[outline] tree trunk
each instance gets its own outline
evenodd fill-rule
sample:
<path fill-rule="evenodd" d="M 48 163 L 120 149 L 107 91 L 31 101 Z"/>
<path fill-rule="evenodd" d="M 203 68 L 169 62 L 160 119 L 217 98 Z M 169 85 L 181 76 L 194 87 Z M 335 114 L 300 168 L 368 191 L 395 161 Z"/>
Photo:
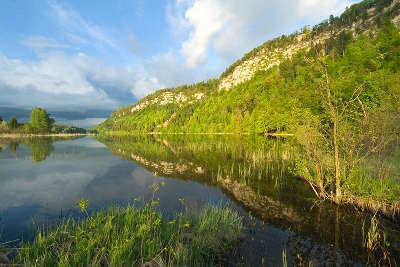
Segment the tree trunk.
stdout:
<path fill-rule="evenodd" d="M 341 196 L 340 175 L 340 168 L 339 155 L 338 136 L 338 132 L 337 134 L 338 128 L 338 114 L 336 109 L 332 102 L 331 97 L 331 92 L 330 88 L 328 72 L 326 66 L 323 67 L 325 67 L 326 89 L 328 105 L 330 110 L 330 114 L 333 122 L 333 137 L 332 135 L 334 152 L 335 172 L 335 200 L 338 204 L 340 201 Z"/>
<path fill-rule="evenodd" d="M 335 167 L 335 182 L 336 186 L 335 195 L 336 199 L 335 200 L 338 204 L 339 202 L 341 197 L 340 174 L 339 152 L 337 140 L 337 118 L 336 113 L 334 119 L 333 139 L 334 147 Z"/>
<path fill-rule="evenodd" d="M 323 182 L 322 168 L 321 168 L 319 164 L 316 164 L 316 171 L 318 182 L 319 191 L 319 195 L 321 198 L 325 198 L 326 194 L 325 193 Z"/>

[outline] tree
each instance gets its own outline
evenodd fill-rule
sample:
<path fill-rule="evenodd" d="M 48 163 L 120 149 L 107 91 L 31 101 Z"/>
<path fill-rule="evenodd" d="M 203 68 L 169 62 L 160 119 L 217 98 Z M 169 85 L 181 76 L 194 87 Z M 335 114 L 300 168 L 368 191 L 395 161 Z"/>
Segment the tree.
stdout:
<path fill-rule="evenodd" d="M 324 80 L 322 83 L 322 87 L 324 87 L 326 94 L 326 103 L 329 108 L 329 114 L 333 127 L 331 135 L 331 138 L 333 146 L 334 154 L 335 176 L 335 198 L 336 202 L 339 202 L 341 198 L 341 182 L 340 169 L 339 152 L 338 135 L 338 131 L 339 117 L 337 104 L 333 102 L 330 81 L 326 63 L 325 61 L 322 61 L 323 74 Z"/>
<path fill-rule="evenodd" d="M 36 107 L 32 110 L 30 118 L 30 125 L 32 130 L 36 132 L 50 132 L 51 129 L 54 122 L 54 120 L 50 118 L 49 114 L 45 111 L 47 110 L 37 107 Z"/>
<path fill-rule="evenodd" d="M 43 109 L 41 109 L 39 114 L 40 122 L 40 128 L 45 132 L 49 132 L 51 127 L 50 123 L 51 124 L 49 116 L 45 110 Z"/>
<path fill-rule="evenodd" d="M 0 122 L 0 130 L 7 130 L 8 128 L 8 123 L 7 122 L 3 120 L 3 121 Z"/>
<path fill-rule="evenodd" d="M 39 131 L 40 127 L 40 108 L 35 107 L 32 111 L 31 113 L 30 120 L 30 125 L 33 130 Z"/>
<path fill-rule="evenodd" d="M 12 129 L 16 129 L 18 127 L 18 123 L 15 117 L 11 117 L 9 123 L 9 128 Z"/>

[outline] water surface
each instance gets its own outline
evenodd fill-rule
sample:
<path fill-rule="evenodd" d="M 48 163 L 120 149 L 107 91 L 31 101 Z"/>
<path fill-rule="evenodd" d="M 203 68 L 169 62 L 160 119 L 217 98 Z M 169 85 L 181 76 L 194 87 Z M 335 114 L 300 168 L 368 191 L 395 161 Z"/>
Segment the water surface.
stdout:
<path fill-rule="evenodd" d="M 79 198 L 88 198 L 91 211 L 115 205 L 124 205 L 135 202 L 139 205 L 152 199 L 154 183 L 161 189 L 153 196 L 160 200 L 159 209 L 167 216 L 184 209 L 198 210 L 207 203 L 228 203 L 243 215 L 246 227 L 238 256 L 229 260 L 232 264 L 260 266 L 263 261 L 265 265 L 282 265 L 282 252 L 286 251 L 289 263 L 312 260 L 314 265 L 366 265 L 369 259 L 362 245 L 362 227 L 364 220 L 368 226 L 368 215 L 348 208 L 342 208 L 318 201 L 307 185 L 292 175 L 297 150 L 290 140 L 215 136 L 208 137 L 200 136 L 143 136 L 126 138 L 105 138 L 98 140 L 87 137 L 68 140 L 63 139 L 41 138 L 14 140 L 0 140 L 0 212 L 1 242 L 32 239 L 38 226 L 56 224 L 61 218 L 81 216 L 74 205 Z M 391 222 L 382 221 L 391 246 L 389 253 L 393 259 L 400 258 L 400 232 Z"/>

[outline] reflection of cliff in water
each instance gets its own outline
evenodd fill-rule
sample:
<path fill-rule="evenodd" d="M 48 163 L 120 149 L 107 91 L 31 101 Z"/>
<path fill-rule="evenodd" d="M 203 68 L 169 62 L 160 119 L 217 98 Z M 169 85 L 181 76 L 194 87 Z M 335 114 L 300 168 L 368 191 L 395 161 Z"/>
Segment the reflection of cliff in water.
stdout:
<path fill-rule="evenodd" d="M 135 161 L 149 170 L 165 176 L 171 176 L 187 180 L 192 180 L 218 186 L 233 200 L 264 222 L 284 230 L 289 229 L 297 235 L 303 244 L 296 249 L 306 248 L 314 240 L 326 245 L 333 254 L 329 257 L 335 265 L 336 252 L 340 249 L 352 259 L 359 259 L 362 263 L 366 261 L 365 251 L 362 246 L 362 224 L 366 214 L 360 213 L 350 209 L 340 208 L 328 203 L 322 203 L 317 200 L 307 185 L 293 176 L 290 171 L 294 166 L 297 147 L 288 140 L 253 139 L 234 137 L 201 137 L 175 136 L 171 137 L 155 136 L 137 136 L 139 137 L 104 139 L 99 140 L 107 145 L 112 152 L 122 158 Z M 392 250 L 399 251 L 399 233 L 390 233 Z M 306 251 L 302 251 L 303 255 L 316 252 L 313 248 Z M 325 252 L 323 257 L 328 257 Z"/>

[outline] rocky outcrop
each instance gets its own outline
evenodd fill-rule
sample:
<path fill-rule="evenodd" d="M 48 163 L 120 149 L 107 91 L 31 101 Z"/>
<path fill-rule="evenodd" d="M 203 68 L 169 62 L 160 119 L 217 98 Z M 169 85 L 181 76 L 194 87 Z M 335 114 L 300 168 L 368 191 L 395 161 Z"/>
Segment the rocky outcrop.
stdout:
<path fill-rule="evenodd" d="M 155 97 L 150 96 L 144 99 L 130 108 L 130 113 L 133 113 L 141 110 L 147 107 L 152 105 L 156 105 L 163 106 L 169 104 L 176 104 L 181 106 L 184 104 L 190 104 L 203 99 L 205 95 L 201 92 L 192 94 L 187 96 L 187 95 L 182 92 L 176 93 L 172 91 L 166 91 Z"/>
<path fill-rule="evenodd" d="M 375 18 L 383 13 L 390 14 L 392 22 L 396 25 L 400 27 L 400 15 L 396 15 L 397 10 L 399 7 L 400 0 L 394 0 L 390 6 L 385 8 L 382 13 L 378 14 L 375 8 L 368 9 L 367 14 L 367 18 L 353 22 L 351 26 L 339 28 L 334 31 L 324 31 L 312 37 L 308 34 L 303 33 L 295 35 L 292 41 L 288 45 L 273 49 L 272 50 L 267 48 L 267 43 L 256 49 L 258 51 L 247 59 L 243 60 L 229 72 L 222 75 L 218 86 L 218 90 L 228 90 L 235 86 L 251 79 L 257 71 L 264 71 L 280 64 L 284 60 L 290 58 L 301 50 L 308 50 L 315 45 L 323 43 L 330 37 L 338 34 L 343 31 L 349 31 L 356 35 L 362 32 L 373 30 L 375 22 Z"/>
<path fill-rule="evenodd" d="M 239 84 L 251 79 L 256 72 L 262 70 L 267 70 L 275 66 L 279 65 L 282 60 L 290 57 L 302 49 L 306 49 L 310 47 L 310 41 L 306 40 L 307 39 L 306 35 L 302 34 L 296 37 L 298 41 L 294 44 L 288 46 L 284 48 L 277 48 L 273 50 L 269 50 L 268 48 L 264 48 L 257 52 L 255 55 L 244 61 L 233 69 L 233 71 L 224 77 L 222 77 L 218 86 L 218 90 L 226 89 L 227 90 Z"/>

